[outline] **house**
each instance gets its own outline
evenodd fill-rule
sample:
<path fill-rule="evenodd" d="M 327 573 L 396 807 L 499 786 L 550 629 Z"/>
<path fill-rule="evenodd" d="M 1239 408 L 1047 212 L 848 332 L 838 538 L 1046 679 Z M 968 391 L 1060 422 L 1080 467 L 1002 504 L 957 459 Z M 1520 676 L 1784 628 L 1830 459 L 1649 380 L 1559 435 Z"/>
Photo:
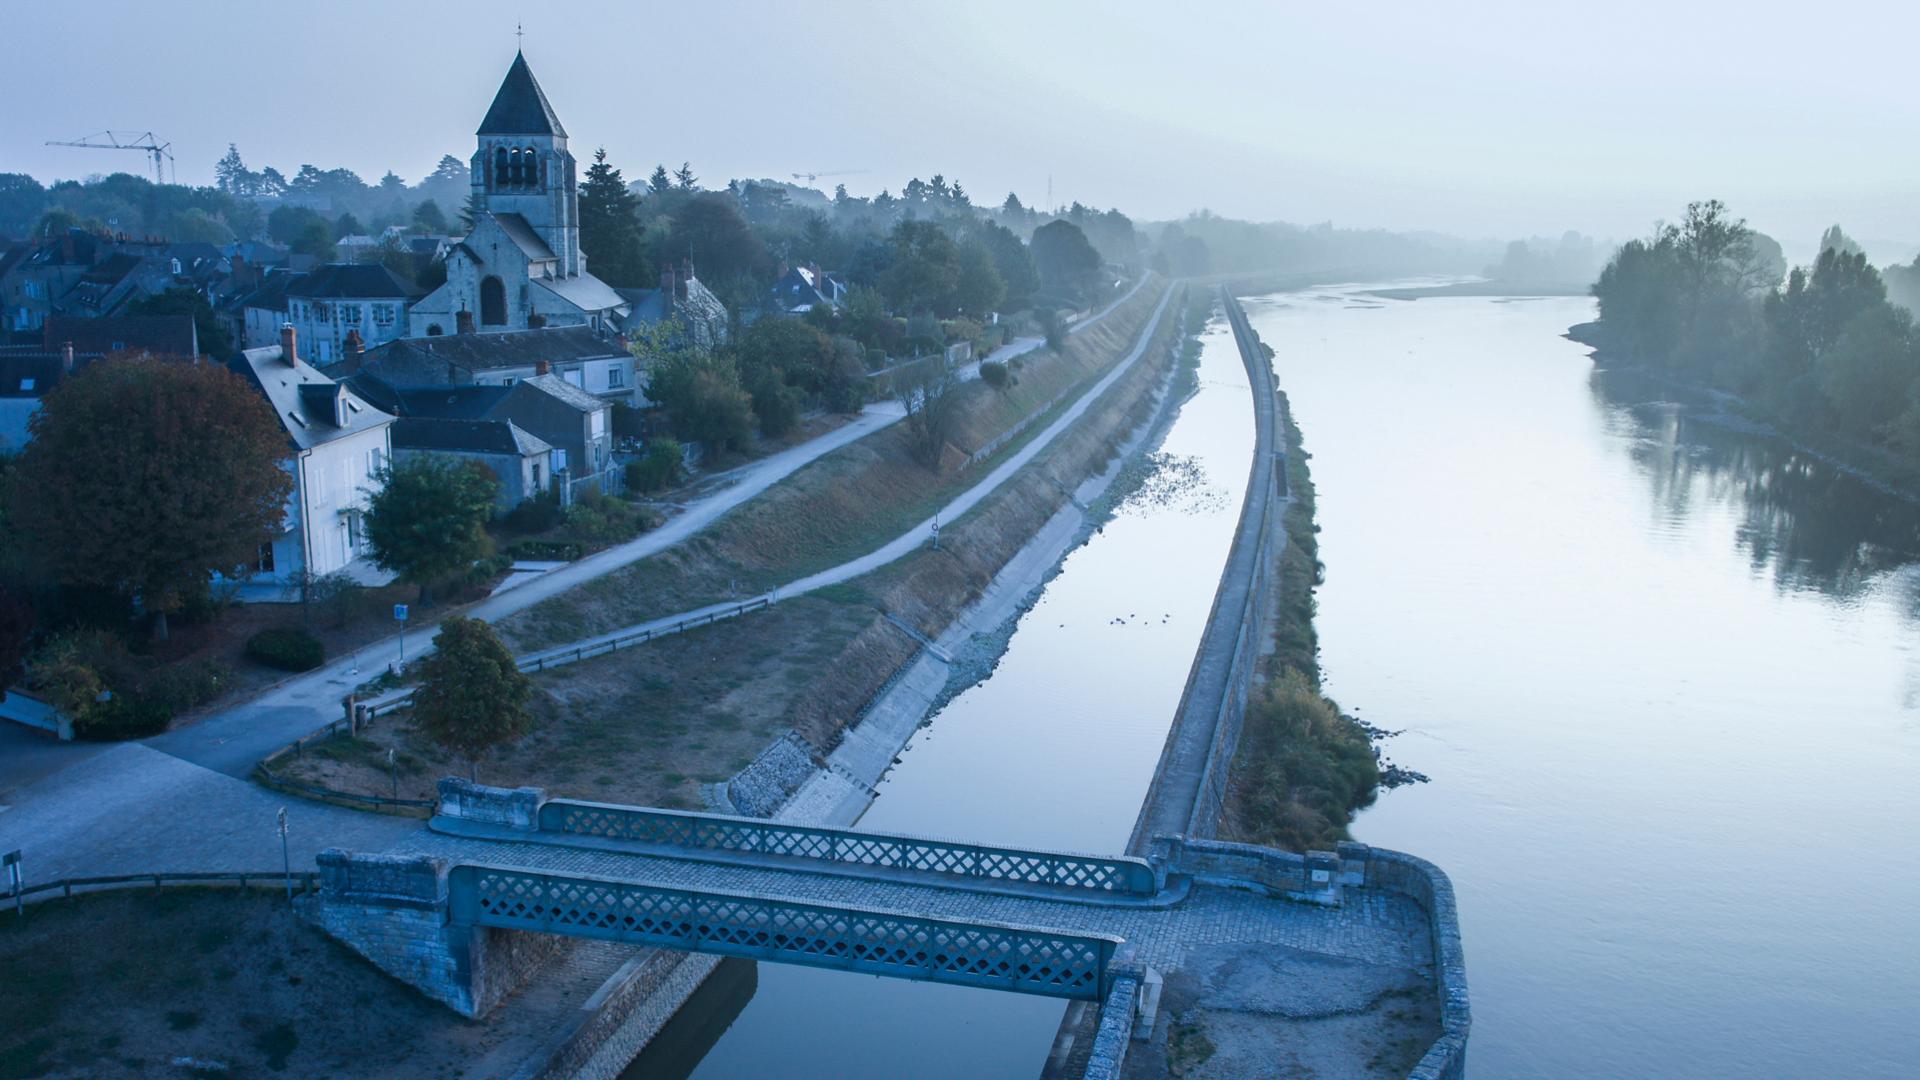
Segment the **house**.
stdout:
<path fill-rule="evenodd" d="M 483 421 L 507 423 L 544 443 L 552 452 L 545 473 L 549 482 L 565 477 L 568 496 L 587 486 L 607 492 L 618 488 L 612 453 L 611 405 L 551 373 L 542 372 L 510 384 L 481 384 L 397 386 L 389 379 L 366 369 L 346 380 L 350 387 L 377 407 L 409 420 L 438 421 Z M 494 446 L 505 447 L 506 439 L 496 432 L 488 436 Z M 409 437 L 425 438 L 422 428 L 410 428 Z M 534 483 L 530 490 L 545 491 L 548 484 Z"/>
<path fill-rule="evenodd" d="M 69 345 L 54 351 L 28 346 L 0 346 L 0 454 L 11 455 L 22 451 L 29 440 L 29 423 L 38 411 L 42 400 L 59 382 L 99 358 L 99 354 L 79 354 Z"/>
<path fill-rule="evenodd" d="M 304 576 L 320 577 L 343 572 L 366 584 L 384 583 L 389 577 L 369 562 L 362 520 L 369 494 L 392 453 L 391 430 L 395 416 L 374 406 L 347 386 L 327 377 L 298 355 L 296 329 L 286 325 L 279 345 L 244 350 L 230 365 L 264 394 L 286 432 L 288 453 L 284 463 L 295 480 L 282 533 L 261 549 L 254 573 L 240 593 L 243 599 L 297 601 Z"/>
<path fill-rule="evenodd" d="M 578 164 L 568 149 L 568 136 L 521 54 L 517 54 L 479 128 L 471 168 L 476 214 L 472 230 L 446 255 L 447 281 L 414 306 L 410 322 L 412 337 L 453 334 L 463 314 L 471 318 L 480 334 L 551 326 L 585 326 L 612 333 L 629 312 L 629 304 L 620 294 L 590 273 L 579 245 Z"/>
<path fill-rule="evenodd" d="M 342 372 L 369 371 L 395 386 L 456 385 L 466 384 L 509 385 L 545 372 L 607 401 L 636 404 L 643 400 L 636 385 L 636 359 L 619 341 L 582 325 L 490 334 L 466 333 L 426 338 L 407 338 L 370 348 L 358 359 L 348 358 L 341 367 Z"/>
<path fill-rule="evenodd" d="M 815 264 L 788 268 L 779 275 L 770 292 L 772 303 L 777 310 L 789 314 L 803 314 L 818 306 L 838 308 L 844 305 L 847 285 L 835 275 L 824 272 Z"/>
<path fill-rule="evenodd" d="M 695 347 L 712 350 L 728 341 L 729 314 L 722 302 L 697 279 L 691 258 L 676 267 L 671 264 L 662 265 L 658 289 L 619 289 L 632 309 L 619 325 L 623 334 L 637 337 L 643 330 L 671 320 L 674 328 L 668 342 L 671 348 Z"/>
<path fill-rule="evenodd" d="M 70 345 L 80 353 L 101 355 L 119 352 L 135 352 L 163 358 L 192 359 L 202 356 L 195 321 L 190 315 L 150 315 L 89 318 L 54 316 L 47 319 L 42 328 L 43 348 L 50 353 L 57 352 L 62 345 Z"/>
<path fill-rule="evenodd" d="M 556 448 L 507 419 L 454 419 L 404 416 L 393 423 L 391 441 L 396 462 L 421 457 L 436 457 L 478 463 L 493 473 L 499 482 L 495 506 L 502 513 L 549 490 L 554 480 Z"/>
<path fill-rule="evenodd" d="M 302 340 L 310 343 L 312 362 L 323 369 L 341 362 L 346 356 L 346 345 L 349 334 L 365 345 L 376 345 L 404 336 L 409 305 L 420 295 L 417 287 L 396 277 L 386 266 L 376 263 L 329 263 L 286 284 L 284 293 L 288 311 L 284 321 L 292 323 Z"/>
<path fill-rule="evenodd" d="M 0 251 L 0 329 L 36 335 L 49 315 L 64 314 L 85 318 L 123 313 L 131 301 L 166 290 L 176 284 L 176 261 L 182 273 L 199 272 L 202 253 L 197 245 L 182 245 L 179 260 L 167 254 L 170 244 L 102 235 L 74 227 L 61 236 L 34 240 Z"/>
<path fill-rule="evenodd" d="M 22 451 L 29 438 L 29 424 L 47 394 L 61 381 L 111 353 L 141 353 L 158 358 L 199 359 L 198 344 L 194 321 L 189 315 L 77 319 L 55 316 L 44 322 L 42 345 L 0 345 L 0 455 Z"/>

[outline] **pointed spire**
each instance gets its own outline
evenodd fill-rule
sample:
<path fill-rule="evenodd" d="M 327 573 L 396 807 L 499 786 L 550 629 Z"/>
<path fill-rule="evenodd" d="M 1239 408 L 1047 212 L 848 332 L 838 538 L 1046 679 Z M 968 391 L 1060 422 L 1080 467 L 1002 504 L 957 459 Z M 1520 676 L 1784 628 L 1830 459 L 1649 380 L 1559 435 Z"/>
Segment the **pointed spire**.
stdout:
<path fill-rule="evenodd" d="M 527 64 L 523 53 L 518 52 L 476 134 L 481 135 L 549 135 L 565 138 L 566 133 Z"/>

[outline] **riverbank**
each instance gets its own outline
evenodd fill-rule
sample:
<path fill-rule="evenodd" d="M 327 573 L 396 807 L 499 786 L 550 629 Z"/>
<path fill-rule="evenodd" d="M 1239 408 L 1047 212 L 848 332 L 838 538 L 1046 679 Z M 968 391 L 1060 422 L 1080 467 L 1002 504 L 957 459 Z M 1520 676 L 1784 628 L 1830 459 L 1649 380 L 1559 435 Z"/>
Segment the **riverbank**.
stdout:
<path fill-rule="evenodd" d="M 1590 349 L 1590 358 L 1597 367 L 1629 372 L 1693 395 L 1708 406 L 1695 414 L 1701 422 L 1745 433 L 1774 438 L 1891 496 L 1920 506 L 1920 468 L 1902 463 L 1883 450 L 1832 434 L 1797 428 L 1783 418 L 1740 395 L 1676 375 L 1639 362 L 1614 349 L 1606 327 L 1598 320 L 1570 325 L 1562 336 Z"/>

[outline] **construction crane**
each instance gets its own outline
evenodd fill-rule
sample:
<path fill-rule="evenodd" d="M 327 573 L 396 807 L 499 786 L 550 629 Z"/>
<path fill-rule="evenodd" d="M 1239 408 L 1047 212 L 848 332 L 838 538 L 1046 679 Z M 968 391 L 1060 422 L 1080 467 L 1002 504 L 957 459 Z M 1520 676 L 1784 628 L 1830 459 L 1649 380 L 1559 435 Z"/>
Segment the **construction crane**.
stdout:
<path fill-rule="evenodd" d="M 49 140 L 45 145 L 104 149 L 137 150 L 150 154 L 154 183 L 168 183 L 167 175 L 175 168 L 170 142 L 162 142 L 150 131 L 137 135 L 130 135 L 109 130 L 86 136 L 78 140 L 64 141 Z"/>
<path fill-rule="evenodd" d="M 856 169 L 854 170 L 845 170 L 818 172 L 796 172 L 791 174 L 793 179 L 811 184 L 823 177 L 828 177 L 863 174 L 869 170 Z"/>

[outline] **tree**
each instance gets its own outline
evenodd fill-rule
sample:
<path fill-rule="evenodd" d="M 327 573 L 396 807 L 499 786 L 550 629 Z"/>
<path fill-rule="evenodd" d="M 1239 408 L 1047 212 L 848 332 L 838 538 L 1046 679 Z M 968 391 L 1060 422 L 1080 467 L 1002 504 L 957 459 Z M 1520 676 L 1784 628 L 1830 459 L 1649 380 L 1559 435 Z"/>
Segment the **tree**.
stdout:
<path fill-rule="evenodd" d="M 227 152 L 215 165 L 216 187 L 225 193 L 236 196 L 251 196 L 257 187 L 257 180 L 254 174 L 246 168 L 235 144 L 230 143 Z"/>
<path fill-rule="evenodd" d="M 904 220 L 895 226 L 889 238 L 891 257 L 889 265 L 879 276 L 877 287 L 896 312 L 931 311 L 950 313 L 954 308 L 955 291 L 960 279 L 959 255 L 956 246 L 944 230 L 933 221 Z"/>
<path fill-rule="evenodd" d="M 959 311 L 978 316 L 994 311 L 1005 297 L 1006 289 L 995 265 L 993 256 L 982 241 L 976 239 L 960 245 L 957 258 L 957 280 L 952 295 L 953 306 Z"/>
<path fill-rule="evenodd" d="M 1063 219 L 1051 222 L 1034 231 L 1031 246 L 1031 254 L 1041 286 L 1052 292 L 1081 301 L 1090 300 L 1094 294 L 1102 264 L 1102 258 L 1081 229 L 1069 221 Z"/>
<path fill-rule="evenodd" d="M 722 280 L 740 275 L 756 275 L 766 261 L 766 253 L 760 239 L 744 218 L 735 199 L 719 192 L 704 192 L 690 197 L 672 214 L 667 256 L 674 259 L 691 258 L 705 278 Z"/>
<path fill-rule="evenodd" d="M 891 381 L 894 392 L 906 411 L 914 454 L 926 467 L 937 471 L 950 433 L 959 411 L 961 385 L 954 373 L 939 358 L 905 367 L 893 375 Z"/>
<path fill-rule="evenodd" d="M 235 232 L 223 222 L 201 208 L 189 208 L 169 214 L 163 227 L 164 236 L 176 243 L 192 243 L 201 242 L 218 245 L 233 241 Z"/>
<path fill-rule="evenodd" d="M 418 587 L 421 605 L 430 603 L 429 588 L 433 583 L 465 569 L 491 552 L 491 543 L 483 527 L 493 512 L 497 481 L 484 467 L 431 457 L 410 459 L 382 469 L 375 479 L 379 487 L 371 493 L 363 522 L 374 562 Z"/>
<path fill-rule="evenodd" d="M 342 240 L 350 236 L 363 235 L 365 230 L 360 221 L 351 213 L 344 213 L 334 222 L 333 235 L 335 241 Z"/>
<path fill-rule="evenodd" d="M 179 286 L 130 302 L 127 313 L 134 315 L 188 315 L 193 317 L 199 346 L 204 354 L 223 359 L 233 354 L 234 345 L 230 334 L 204 295 L 189 287 Z"/>
<path fill-rule="evenodd" d="M 1831 404 L 1841 429 L 1880 438 L 1908 406 L 1909 389 L 1920 374 L 1920 340 L 1916 339 L 1912 317 L 1902 308 L 1880 302 L 1854 315 L 1844 326 L 1831 348 L 1823 355 L 1817 372 L 1821 388 Z"/>
<path fill-rule="evenodd" d="M 310 208 L 282 205 L 274 209 L 267 218 L 267 228 L 270 238 L 282 244 L 290 244 L 317 223 L 328 230 L 329 242 L 331 238 L 331 230 L 324 217 Z"/>
<path fill-rule="evenodd" d="M 481 214 L 486 212 L 485 202 L 480 194 L 470 192 L 462 207 L 460 218 L 463 233 L 470 233 L 478 222 Z"/>
<path fill-rule="evenodd" d="M 658 164 L 649 177 L 648 184 L 650 194 L 657 196 L 665 194 L 673 189 L 673 181 L 663 164 Z"/>
<path fill-rule="evenodd" d="M 751 398 L 742 386 L 738 369 L 727 353 L 708 353 L 689 349 L 672 352 L 654 363 L 647 395 L 660 403 L 671 417 L 674 430 L 684 439 L 706 443 L 716 450 L 744 448 L 752 436 L 754 417 Z"/>
<path fill-rule="evenodd" d="M 61 584 L 105 588 L 136 598 L 154 617 L 154 636 L 167 637 L 167 615 L 219 573 L 238 578 L 254 564 L 262 547 L 281 531 L 293 480 L 283 465 L 286 435 L 264 398 L 241 377 L 219 365 L 110 357 L 55 385 L 30 423 L 31 439 L 19 460 L 19 489 L 36 493 L 11 507 L 21 534 L 38 560 Z"/>
<path fill-rule="evenodd" d="M 456 615 L 442 623 L 434 640 L 435 650 L 415 666 L 422 679 L 411 701 L 415 725 L 433 742 L 468 760 L 471 778 L 477 778 L 477 762 L 497 747 L 519 740 L 530 729 L 532 719 L 526 707 L 532 695 L 532 681 L 517 668 L 513 656 L 485 621 Z"/>
<path fill-rule="evenodd" d="M 1819 248 L 1821 252 L 1832 250 L 1844 255 L 1864 254 L 1864 249 L 1844 232 L 1840 225 L 1834 224 L 1823 233 Z"/>
<path fill-rule="evenodd" d="M 1004 303 L 1007 310 L 1017 311 L 1027 307 L 1038 288 L 1038 280 L 1031 254 L 1026 245 L 1008 228 L 987 221 L 982 223 L 979 237 L 989 252 L 1004 289 Z"/>
<path fill-rule="evenodd" d="M 412 213 L 412 222 L 416 231 L 428 235 L 445 235 L 449 230 L 449 224 L 439 204 L 430 198 L 417 204 Z"/>
<path fill-rule="evenodd" d="M 19 173 L 0 173 L 0 236 L 25 236 L 46 208 L 47 193 L 40 183 L 30 175 Z"/>
<path fill-rule="evenodd" d="M 620 170 L 608 164 L 605 149 L 598 149 L 579 189 L 580 247 L 595 275 L 612 285 L 633 287 L 642 285 L 649 279 L 643 243 L 643 229 L 638 214 L 640 201 L 627 187 Z"/>
<path fill-rule="evenodd" d="M 682 166 L 673 173 L 676 186 L 680 191 L 691 192 L 697 189 L 697 179 L 691 170 L 690 162 L 683 161 Z"/>

